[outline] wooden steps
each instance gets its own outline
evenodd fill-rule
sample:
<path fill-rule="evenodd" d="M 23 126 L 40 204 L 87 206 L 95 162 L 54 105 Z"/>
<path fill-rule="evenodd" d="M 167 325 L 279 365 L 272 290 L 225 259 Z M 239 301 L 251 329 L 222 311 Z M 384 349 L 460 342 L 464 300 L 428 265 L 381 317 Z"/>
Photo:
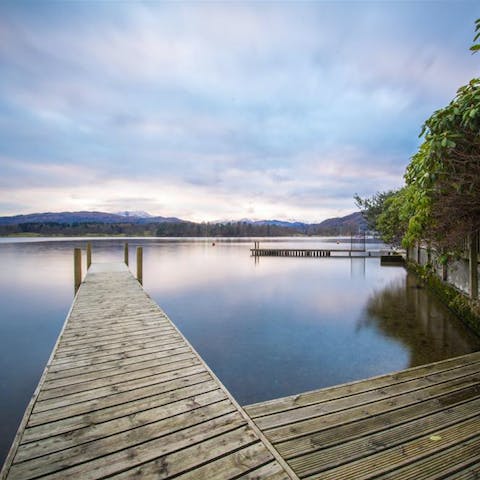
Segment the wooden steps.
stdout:
<path fill-rule="evenodd" d="M 209 479 L 293 479 L 297 478 L 229 393 L 168 318 L 148 296 L 126 268 L 120 264 L 93 264 L 79 290 L 58 341 L 20 427 L 0 477 L 5 480 L 46 478 L 51 479 L 148 478 Z"/>
<path fill-rule="evenodd" d="M 246 411 L 300 478 L 311 479 L 368 479 L 372 478 L 417 479 L 445 478 L 447 474 L 454 478 L 470 478 L 464 472 L 478 470 L 480 458 L 480 352 L 369 379 L 274 400 L 245 407 Z"/>

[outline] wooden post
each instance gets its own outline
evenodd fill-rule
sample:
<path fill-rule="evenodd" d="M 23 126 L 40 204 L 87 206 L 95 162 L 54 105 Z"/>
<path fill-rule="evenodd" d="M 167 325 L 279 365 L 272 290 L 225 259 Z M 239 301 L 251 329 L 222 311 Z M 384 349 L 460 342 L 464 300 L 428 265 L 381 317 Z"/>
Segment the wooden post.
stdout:
<path fill-rule="evenodd" d="M 124 248 L 124 262 L 128 267 L 129 263 L 129 248 L 128 243 L 125 243 Z"/>
<path fill-rule="evenodd" d="M 470 235 L 469 240 L 469 264 L 470 296 L 473 300 L 478 298 L 478 232 L 477 232 Z"/>
<path fill-rule="evenodd" d="M 142 286 L 143 284 L 143 247 L 137 247 L 136 253 L 137 265 L 137 279 Z"/>
<path fill-rule="evenodd" d="M 79 248 L 74 248 L 74 293 L 76 294 L 81 284 L 82 277 L 81 266 L 81 249 Z"/>
<path fill-rule="evenodd" d="M 87 271 L 90 267 L 92 262 L 92 249 L 91 244 L 92 243 L 88 242 L 86 248 L 86 253 Z"/>

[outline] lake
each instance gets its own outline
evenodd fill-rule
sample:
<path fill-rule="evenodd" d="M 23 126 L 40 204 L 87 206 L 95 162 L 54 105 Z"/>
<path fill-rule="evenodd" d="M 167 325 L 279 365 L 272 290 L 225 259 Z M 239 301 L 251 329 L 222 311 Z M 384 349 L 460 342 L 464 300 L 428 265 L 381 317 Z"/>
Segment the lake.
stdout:
<path fill-rule="evenodd" d="M 479 350 L 480 342 L 455 316 L 402 267 L 381 267 L 379 258 L 295 258 L 263 257 L 255 259 L 249 255 L 254 239 L 129 239 L 131 264 L 133 272 L 136 245 L 144 245 L 144 288 L 171 318 L 241 405 L 247 404 L 389 372 Z M 3 239 L 0 243 L 0 458 L 2 462 L 56 340 L 73 298 L 73 247 L 85 246 L 85 239 Z M 287 246 L 303 248 L 350 248 L 350 239 L 305 238 L 290 239 L 259 239 L 262 247 Z M 93 239 L 93 262 L 122 261 L 124 239 Z M 379 249 L 381 245 L 369 243 L 367 249 Z"/>

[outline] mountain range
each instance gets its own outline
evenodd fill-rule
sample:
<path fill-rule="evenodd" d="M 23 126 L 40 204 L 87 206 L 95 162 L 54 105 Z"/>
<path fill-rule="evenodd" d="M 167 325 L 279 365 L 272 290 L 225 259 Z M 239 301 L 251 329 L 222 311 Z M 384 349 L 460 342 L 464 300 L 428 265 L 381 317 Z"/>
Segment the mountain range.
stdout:
<path fill-rule="evenodd" d="M 89 223 L 112 224 L 149 224 L 172 223 L 191 223 L 176 217 L 153 216 L 144 211 L 127 211 L 112 213 L 89 211 L 80 211 L 78 212 L 50 212 L 0 217 L 0 225 L 44 224 L 48 223 L 63 224 L 85 224 Z M 271 226 L 291 229 L 296 231 L 317 230 L 333 231 L 342 230 L 361 231 L 367 228 L 366 222 L 360 212 L 355 212 L 346 216 L 330 218 L 318 223 L 308 223 L 295 221 L 271 220 L 254 220 L 244 219 L 239 221 L 229 220 L 213 222 L 207 222 L 215 224 L 246 223 L 259 226 Z"/>

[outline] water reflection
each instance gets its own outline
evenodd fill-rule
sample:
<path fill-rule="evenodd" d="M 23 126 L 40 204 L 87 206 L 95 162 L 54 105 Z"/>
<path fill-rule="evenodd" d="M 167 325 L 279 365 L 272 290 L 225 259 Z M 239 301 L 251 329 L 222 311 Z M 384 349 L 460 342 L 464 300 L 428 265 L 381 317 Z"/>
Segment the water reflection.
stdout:
<path fill-rule="evenodd" d="M 358 324 L 358 328 L 375 328 L 383 335 L 400 343 L 408 348 L 409 356 L 408 366 L 412 367 L 475 351 L 480 349 L 480 340 L 474 333 L 465 328 L 457 318 L 451 316 L 445 306 L 437 301 L 422 285 L 414 274 L 407 273 L 404 278 L 396 279 L 379 292 L 375 292 L 368 300 L 364 314 Z"/>

